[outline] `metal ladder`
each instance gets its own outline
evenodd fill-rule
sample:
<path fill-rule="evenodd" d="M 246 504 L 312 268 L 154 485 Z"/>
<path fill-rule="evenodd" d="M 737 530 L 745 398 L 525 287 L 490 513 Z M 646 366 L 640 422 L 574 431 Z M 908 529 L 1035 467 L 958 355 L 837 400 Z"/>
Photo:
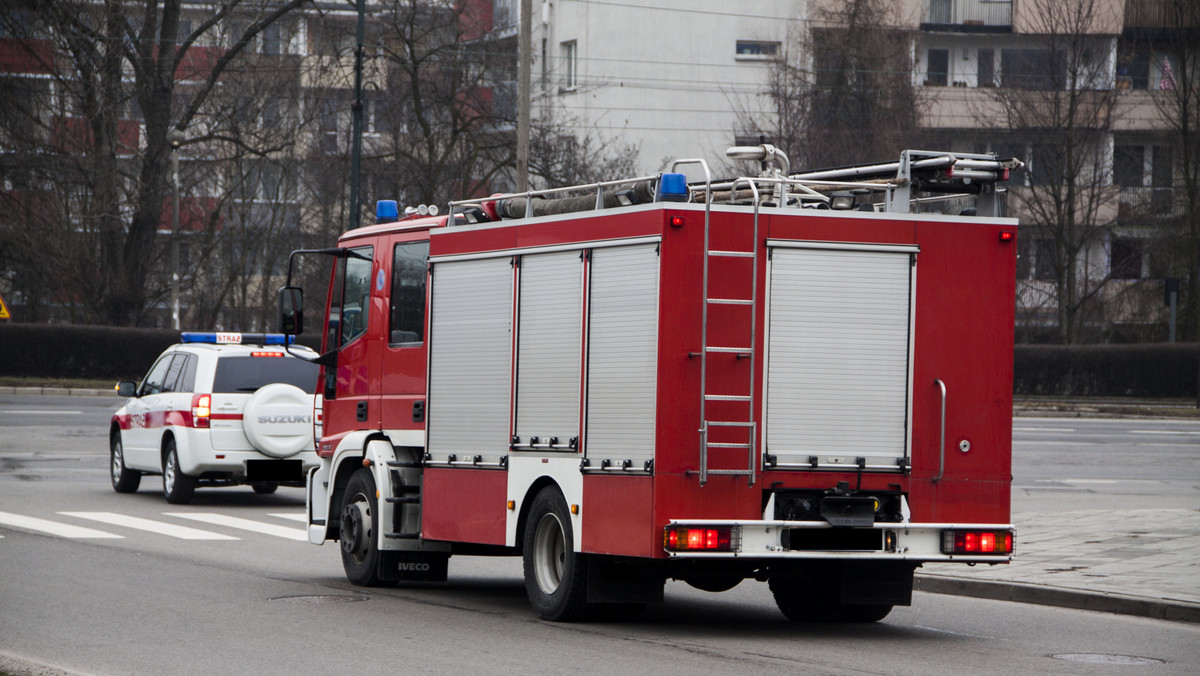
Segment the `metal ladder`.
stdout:
<path fill-rule="evenodd" d="M 711 248 L 709 210 L 706 206 L 704 253 L 702 328 L 700 425 L 700 485 L 705 485 L 710 475 L 748 476 L 748 485 L 753 486 L 757 479 L 757 462 L 756 451 L 757 425 L 754 420 L 756 381 L 756 307 L 758 296 L 759 258 L 758 254 L 760 197 L 756 182 L 750 179 L 740 178 L 733 181 L 730 187 L 731 204 L 736 197 L 739 184 L 745 182 L 751 191 L 754 208 L 751 244 L 749 249 L 715 250 Z M 745 320 L 749 327 L 749 340 L 747 345 L 709 345 L 709 310 L 716 305 L 744 307 L 747 315 Z M 721 294 L 710 288 L 710 274 L 714 259 L 752 259 L 750 298 L 728 297 L 734 294 Z M 710 393 L 708 380 L 710 355 L 734 354 L 738 360 L 748 359 L 748 391 Z M 709 467 L 709 449 L 745 449 L 747 456 L 747 469 L 713 469 Z M 745 404 L 745 418 L 711 421 L 708 416 L 710 402 L 736 402 Z M 735 441 L 710 442 L 710 433 L 715 428 L 737 428 L 745 433 Z M 711 189 L 706 194 L 706 205 L 711 203 Z"/>

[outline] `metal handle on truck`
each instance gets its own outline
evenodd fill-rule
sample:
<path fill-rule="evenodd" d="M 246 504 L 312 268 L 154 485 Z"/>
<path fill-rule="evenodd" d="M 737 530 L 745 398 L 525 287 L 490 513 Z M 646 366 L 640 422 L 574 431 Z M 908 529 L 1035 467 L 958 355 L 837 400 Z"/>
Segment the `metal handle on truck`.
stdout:
<path fill-rule="evenodd" d="M 945 452 L 945 437 L 947 387 L 941 379 L 935 379 L 935 383 L 939 386 L 941 394 L 941 421 L 940 426 L 939 465 L 939 473 L 931 480 L 935 483 L 941 480 L 944 474 Z"/>

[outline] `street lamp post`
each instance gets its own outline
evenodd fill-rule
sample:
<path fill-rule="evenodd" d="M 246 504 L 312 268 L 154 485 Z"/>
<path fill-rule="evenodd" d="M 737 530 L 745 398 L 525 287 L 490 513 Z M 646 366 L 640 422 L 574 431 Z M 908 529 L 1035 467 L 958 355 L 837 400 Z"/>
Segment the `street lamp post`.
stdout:
<path fill-rule="evenodd" d="M 171 159 L 173 182 L 173 210 L 171 240 L 171 268 L 172 326 L 175 331 L 180 330 L 180 291 L 179 276 L 180 256 L 179 231 L 179 191 L 178 149 L 186 137 L 180 129 L 171 129 L 166 136 L 171 149 Z"/>

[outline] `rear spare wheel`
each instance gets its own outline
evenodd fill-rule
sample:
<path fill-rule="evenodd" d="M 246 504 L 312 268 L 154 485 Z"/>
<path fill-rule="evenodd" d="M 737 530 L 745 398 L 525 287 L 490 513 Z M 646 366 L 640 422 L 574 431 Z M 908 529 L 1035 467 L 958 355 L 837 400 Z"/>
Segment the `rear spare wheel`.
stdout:
<path fill-rule="evenodd" d="M 258 389 L 246 403 L 243 415 L 244 433 L 252 445 L 266 455 L 278 458 L 290 457 L 303 450 L 313 448 L 313 428 L 312 424 L 313 406 L 312 396 L 291 384 L 273 383 Z"/>

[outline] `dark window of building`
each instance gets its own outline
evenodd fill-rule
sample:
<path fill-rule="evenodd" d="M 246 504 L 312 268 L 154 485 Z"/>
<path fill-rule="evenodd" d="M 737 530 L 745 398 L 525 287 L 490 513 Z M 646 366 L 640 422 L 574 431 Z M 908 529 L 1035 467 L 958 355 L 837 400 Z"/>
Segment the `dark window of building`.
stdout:
<path fill-rule="evenodd" d="M 1129 280 L 1141 278 L 1142 274 L 1144 251 L 1144 242 L 1138 239 L 1128 238 L 1114 238 L 1111 243 L 1111 251 L 1110 274 L 1112 278 Z"/>
<path fill-rule="evenodd" d="M 929 49 L 928 54 L 927 85 L 946 86 L 949 80 L 949 49 Z"/>
<path fill-rule="evenodd" d="M 990 49 L 979 49 L 978 54 L 977 87 L 991 87 L 995 86 L 994 60 L 994 50 Z"/>
<path fill-rule="evenodd" d="M 1042 281 L 1053 281 L 1057 279 L 1057 265 L 1055 240 L 1048 238 L 1035 240 L 1035 252 L 1034 271 L 1035 279 Z"/>
<path fill-rule="evenodd" d="M 1001 84 L 1006 87 L 1026 89 L 1060 89 L 1065 86 L 1066 76 L 1065 62 L 1061 55 L 1048 50 L 1038 49 L 1002 49 L 1001 54 Z"/>
<path fill-rule="evenodd" d="M 1144 147 L 1139 145 L 1115 145 L 1114 150 L 1114 160 L 1113 164 L 1114 172 L 1113 181 L 1115 185 L 1125 187 L 1135 187 L 1143 185 L 1144 166 Z"/>
<path fill-rule="evenodd" d="M 780 42 L 774 41 L 738 40 L 736 43 L 736 55 L 740 57 L 774 57 L 779 54 Z"/>

